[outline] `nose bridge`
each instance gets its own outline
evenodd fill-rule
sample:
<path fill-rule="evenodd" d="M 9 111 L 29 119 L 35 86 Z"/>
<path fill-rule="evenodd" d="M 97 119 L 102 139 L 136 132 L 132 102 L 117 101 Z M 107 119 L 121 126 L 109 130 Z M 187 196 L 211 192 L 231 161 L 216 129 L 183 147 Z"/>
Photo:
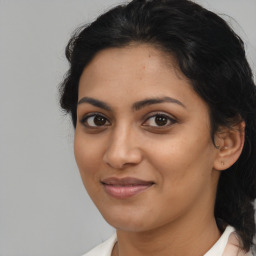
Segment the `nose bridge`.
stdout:
<path fill-rule="evenodd" d="M 108 143 L 103 159 L 106 163 L 114 168 L 119 169 L 123 167 L 128 164 L 137 164 L 141 161 L 142 157 L 140 150 L 138 146 L 138 142 L 136 139 L 136 131 L 130 126 L 124 123 L 120 123 L 120 124 L 116 126 L 113 130 Z"/>
<path fill-rule="evenodd" d="M 113 130 L 112 142 L 111 144 L 115 147 L 120 147 L 125 149 L 126 145 L 128 148 L 128 143 L 129 141 L 132 145 L 132 130 L 130 126 L 124 123 L 122 123 L 118 125 L 114 131 Z"/>

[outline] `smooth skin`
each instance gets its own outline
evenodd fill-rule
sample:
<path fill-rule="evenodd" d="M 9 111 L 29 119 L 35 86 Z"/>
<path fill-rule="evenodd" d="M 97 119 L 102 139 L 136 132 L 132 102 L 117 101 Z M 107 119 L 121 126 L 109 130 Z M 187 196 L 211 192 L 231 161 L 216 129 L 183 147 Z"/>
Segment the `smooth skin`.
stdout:
<path fill-rule="evenodd" d="M 216 135 L 215 141 L 218 147 L 214 146 L 211 138 L 209 112 L 208 106 L 196 93 L 189 82 L 178 69 L 173 58 L 168 56 L 152 46 L 143 44 L 134 44 L 121 48 L 113 48 L 104 50 L 98 53 L 84 70 L 80 79 L 74 147 L 76 159 L 84 185 L 93 201 L 107 222 L 117 229 L 118 242 L 113 251 L 113 255 L 125 256 L 136 255 L 182 256 L 186 255 L 195 256 L 204 255 L 213 245 L 221 235 L 214 218 L 214 205 L 218 180 L 221 171 L 232 165 L 240 155 L 243 145 L 243 134 L 244 124 L 239 124 L 235 130 L 224 129 Z M 153 185 L 142 192 L 126 199 L 119 199 L 107 194 L 101 181 L 110 177 L 124 178 L 130 177 L 153 182 Z"/>

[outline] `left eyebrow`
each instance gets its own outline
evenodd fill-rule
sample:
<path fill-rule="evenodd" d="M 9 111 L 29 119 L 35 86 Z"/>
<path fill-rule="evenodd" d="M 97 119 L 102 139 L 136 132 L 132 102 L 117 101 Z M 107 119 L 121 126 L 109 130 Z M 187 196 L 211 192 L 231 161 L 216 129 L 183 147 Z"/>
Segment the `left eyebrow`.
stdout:
<path fill-rule="evenodd" d="M 136 111 L 140 110 L 140 109 L 149 105 L 157 104 L 162 103 L 167 103 L 165 102 L 177 104 L 183 107 L 184 108 L 186 108 L 186 106 L 180 101 L 176 99 L 169 97 L 162 97 L 160 98 L 151 98 L 140 101 L 137 102 L 133 104 L 132 109 Z"/>

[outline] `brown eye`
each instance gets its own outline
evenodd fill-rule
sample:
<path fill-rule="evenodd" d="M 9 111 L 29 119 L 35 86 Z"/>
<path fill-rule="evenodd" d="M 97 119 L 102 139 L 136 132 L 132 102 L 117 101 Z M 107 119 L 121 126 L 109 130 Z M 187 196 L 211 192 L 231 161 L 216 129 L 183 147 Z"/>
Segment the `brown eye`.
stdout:
<path fill-rule="evenodd" d="M 104 116 L 97 114 L 93 114 L 95 115 L 92 115 L 85 117 L 82 121 L 83 124 L 88 127 L 97 127 L 106 126 L 110 125 L 110 123 Z"/>
<path fill-rule="evenodd" d="M 156 116 L 155 119 L 155 123 L 159 126 L 163 126 L 167 124 L 168 122 L 168 121 L 167 117 L 163 116 Z"/>
<path fill-rule="evenodd" d="M 164 127 L 169 126 L 177 122 L 176 121 L 176 120 L 166 115 L 162 114 L 155 114 L 147 119 L 143 126 L 156 127 L 156 128 L 160 127 Z"/>
<path fill-rule="evenodd" d="M 94 122 L 96 126 L 101 126 L 105 125 L 107 120 L 103 117 L 101 116 L 96 115 L 94 118 L 93 122 Z"/>

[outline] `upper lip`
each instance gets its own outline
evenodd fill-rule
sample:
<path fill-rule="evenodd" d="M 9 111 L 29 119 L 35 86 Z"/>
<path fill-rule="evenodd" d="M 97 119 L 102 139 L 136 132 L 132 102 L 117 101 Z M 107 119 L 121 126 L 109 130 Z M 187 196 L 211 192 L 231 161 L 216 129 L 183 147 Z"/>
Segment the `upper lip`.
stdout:
<path fill-rule="evenodd" d="M 151 181 L 147 181 L 139 179 L 132 177 L 119 178 L 115 177 L 108 177 L 110 178 L 106 178 L 102 180 L 101 179 L 101 184 L 102 183 L 106 185 L 139 185 L 151 185 L 155 183 Z"/>

